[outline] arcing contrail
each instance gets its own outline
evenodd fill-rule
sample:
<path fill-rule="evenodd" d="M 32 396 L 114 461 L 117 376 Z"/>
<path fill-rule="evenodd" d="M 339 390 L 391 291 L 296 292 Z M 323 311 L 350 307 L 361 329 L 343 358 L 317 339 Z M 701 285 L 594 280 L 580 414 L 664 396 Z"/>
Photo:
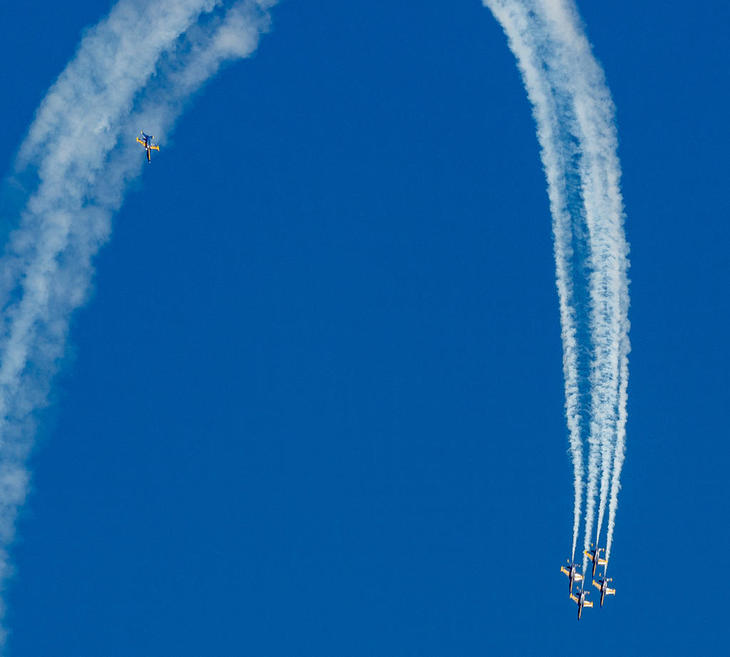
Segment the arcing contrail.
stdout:
<path fill-rule="evenodd" d="M 574 474 L 574 487 L 575 497 L 572 551 L 574 556 L 579 530 L 583 485 L 583 450 L 581 438 L 581 414 L 578 359 L 579 355 L 573 285 L 572 246 L 572 220 L 569 207 L 569 179 L 566 172 L 571 153 L 556 146 L 562 142 L 564 131 L 559 121 L 558 102 L 541 70 L 541 65 L 537 58 L 537 45 L 534 34 L 529 28 L 529 18 L 526 8 L 517 3 L 498 3 L 486 2 L 508 35 L 510 47 L 517 57 L 536 119 L 542 159 L 545 166 L 553 224 L 557 284 L 564 351 L 563 364 L 565 384 L 566 412 Z"/>
<path fill-rule="evenodd" d="M 111 13 L 84 37 L 75 56 L 46 95 L 20 151 L 12 180 L 13 186 L 27 189 L 19 216 L 6 218 L 15 228 L 8 239 L 0 266 L 0 301 L 3 311 L 0 327 L 0 585 L 9 576 L 8 547 L 13 538 L 16 514 L 26 495 L 29 478 L 25 463 L 33 441 L 34 413 L 45 405 L 51 380 L 64 351 L 71 313 L 84 302 L 91 282 L 93 257 L 110 235 L 111 216 L 121 204 L 126 184 L 141 172 L 143 162 L 134 139 L 141 126 L 162 135 L 170 130 L 188 98 L 227 61 L 250 55 L 257 47 L 259 35 L 269 28 L 268 10 L 276 0 L 241 0 L 226 4 L 215 0 L 120 0 Z"/>
<path fill-rule="evenodd" d="M 585 489 L 584 547 L 588 549 L 591 540 L 598 541 L 607 502 L 609 506 L 609 545 L 613 536 L 620 472 L 624 454 L 628 373 L 628 250 L 623 229 L 623 203 L 619 186 L 620 174 L 614 118 L 614 108 L 602 70 L 594 58 L 572 0 L 484 0 L 504 29 L 521 72 L 535 116 L 551 204 L 564 355 L 566 411 L 574 473 L 575 502 L 572 552 L 574 556 Z M 588 443 L 587 467 L 584 473 L 583 439 Z M 598 501 L 598 521 L 594 518 Z"/>

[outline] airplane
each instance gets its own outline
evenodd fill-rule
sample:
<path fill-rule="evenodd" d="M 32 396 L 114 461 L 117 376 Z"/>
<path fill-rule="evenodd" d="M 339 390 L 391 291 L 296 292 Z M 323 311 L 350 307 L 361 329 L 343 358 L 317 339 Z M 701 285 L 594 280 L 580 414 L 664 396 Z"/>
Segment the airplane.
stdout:
<path fill-rule="evenodd" d="M 569 567 L 561 566 L 560 571 L 569 577 L 569 593 L 572 594 L 573 584 L 575 582 L 579 582 L 583 580 L 583 575 L 577 572 L 577 565 L 567 560 L 568 566 Z"/>
<path fill-rule="evenodd" d="M 589 593 L 581 588 L 577 596 L 571 593 L 570 597 L 573 601 L 577 603 L 578 607 L 578 615 L 577 617 L 580 621 L 583 607 L 593 607 L 593 602 L 587 600 L 586 597 Z"/>
<path fill-rule="evenodd" d="M 595 548 L 592 550 L 585 550 L 584 554 L 590 558 L 593 563 L 592 570 L 592 578 L 595 577 L 596 569 L 598 565 L 607 566 L 607 561 L 600 557 L 600 552 L 606 550 L 603 548 Z"/>
<path fill-rule="evenodd" d="M 154 136 L 144 133 L 144 131 L 140 131 L 144 139 L 140 139 L 138 136 L 136 139 L 137 142 L 145 147 L 148 164 L 151 162 L 151 150 L 155 150 L 160 151 L 160 146 L 157 144 L 153 144 Z"/>
<path fill-rule="evenodd" d="M 604 577 L 597 580 L 593 580 L 593 585 L 600 590 L 600 606 L 602 607 L 604 603 L 604 599 L 606 594 L 611 595 L 616 595 L 616 590 L 608 587 L 608 582 L 612 581 L 612 578 L 605 578 L 605 574 Z"/>

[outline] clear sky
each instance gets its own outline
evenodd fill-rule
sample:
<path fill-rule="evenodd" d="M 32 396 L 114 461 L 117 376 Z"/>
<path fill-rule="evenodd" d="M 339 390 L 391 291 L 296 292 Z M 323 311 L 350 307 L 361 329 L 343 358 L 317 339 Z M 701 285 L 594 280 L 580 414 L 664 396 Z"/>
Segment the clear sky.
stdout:
<path fill-rule="evenodd" d="M 10 655 L 84 657 L 238 655 L 282 656 L 661 655 L 716 654 L 726 642 L 727 580 L 724 561 L 730 548 L 727 427 L 730 387 L 727 161 L 727 58 L 730 5 L 719 0 L 578 2 L 617 107 L 630 256 L 632 344 L 627 448 L 611 567 L 618 594 L 577 622 L 559 567 L 570 550 L 573 495 L 563 408 L 562 355 L 548 204 L 532 116 L 512 54 L 494 18 L 478 1 L 402 3 L 283 0 L 273 11 L 273 27 L 251 59 L 229 66 L 196 96 L 115 217 L 113 237 L 98 255 L 92 300 L 74 317 L 69 352 L 31 462 L 33 483 L 13 551 L 16 574 L 6 593 Z M 7 172 L 41 98 L 72 56 L 84 29 L 106 15 L 110 2 L 0 4 L 3 101 L 0 105 L 0 166 Z"/>

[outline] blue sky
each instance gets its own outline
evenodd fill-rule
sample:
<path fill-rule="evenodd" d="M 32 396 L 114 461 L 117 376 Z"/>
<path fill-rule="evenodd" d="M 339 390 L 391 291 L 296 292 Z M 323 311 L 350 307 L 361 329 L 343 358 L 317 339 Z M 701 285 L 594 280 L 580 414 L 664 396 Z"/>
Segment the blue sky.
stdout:
<path fill-rule="evenodd" d="M 723 573 L 712 566 L 729 549 L 726 428 L 729 404 L 727 162 L 727 4 L 707 1 L 691 11 L 681 2 L 578 3 L 615 101 L 631 257 L 631 340 L 628 441 L 611 569 L 619 593 L 577 625 L 559 568 L 571 546 L 572 478 L 563 413 L 562 357 L 548 206 L 532 116 L 515 64 L 498 24 L 480 2 L 424 2 L 420 8 L 361 1 L 284 2 L 273 10 L 273 27 L 251 59 L 228 67 L 195 97 L 151 166 L 132 186 L 114 222 L 113 237 L 97 258 L 92 300 L 74 317 L 69 351 L 31 461 L 33 484 L 13 551 L 16 574 L 6 594 L 11 655 L 404 655 L 713 654 L 721 644 L 726 598 Z M 111 5 L 77 1 L 0 7 L 4 97 L 0 112 L 0 162 L 6 172 L 45 92 L 73 54 L 84 28 L 99 21 Z"/>

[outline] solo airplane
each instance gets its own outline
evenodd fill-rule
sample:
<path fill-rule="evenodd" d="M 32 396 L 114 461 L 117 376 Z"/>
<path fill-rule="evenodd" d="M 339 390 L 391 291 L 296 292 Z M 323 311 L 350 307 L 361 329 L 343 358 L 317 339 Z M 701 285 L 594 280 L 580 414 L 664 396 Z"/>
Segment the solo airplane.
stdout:
<path fill-rule="evenodd" d="M 583 607 L 593 607 L 593 602 L 587 600 L 586 596 L 589 592 L 584 591 L 582 587 L 577 596 L 571 593 L 570 597 L 573 601 L 577 603 L 578 607 L 578 615 L 577 617 L 580 621 Z"/>
<path fill-rule="evenodd" d="M 611 595 L 616 595 L 616 590 L 608 587 L 608 582 L 612 581 L 612 578 L 605 578 L 605 574 L 604 577 L 593 581 L 593 585 L 600 590 L 600 606 L 602 607 L 604 603 L 604 599 L 606 594 Z"/>
<path fill-rule="evenodd" d="M 605 550 L 603 548 L 596 548 L 592 550 L 585 550 L 584 554 L 590 558 L 593 563 L 592 570 L 592 577 L 595 577 L 596 569 L 598 565 L 607 566 L 607 561 L 600 557 L 600 552 Z"/>
<path fill-rule="evenodd" d="M 569 567 L 561 566 L 560 571 L 569 577 L 569 593 L 572 594 L 573 586 L 573 582 L 579 582 L 583 580 L 583 575 L 577 572 L 577 565 L 568 561 Z"/>
<path fill-rule="evenodd" d="M 142 130 L 141 132 L 143 139 L 138 138 L 137 136 L 136 141 L 143 146 L 146 150 L 146 154 L 148 163 L 152 162 L 151 161 L 151 150 L 155 150 L 160 151 L 160 146 L 157 144 L 153 144 L 154 136 L 144 133 Z"/>

